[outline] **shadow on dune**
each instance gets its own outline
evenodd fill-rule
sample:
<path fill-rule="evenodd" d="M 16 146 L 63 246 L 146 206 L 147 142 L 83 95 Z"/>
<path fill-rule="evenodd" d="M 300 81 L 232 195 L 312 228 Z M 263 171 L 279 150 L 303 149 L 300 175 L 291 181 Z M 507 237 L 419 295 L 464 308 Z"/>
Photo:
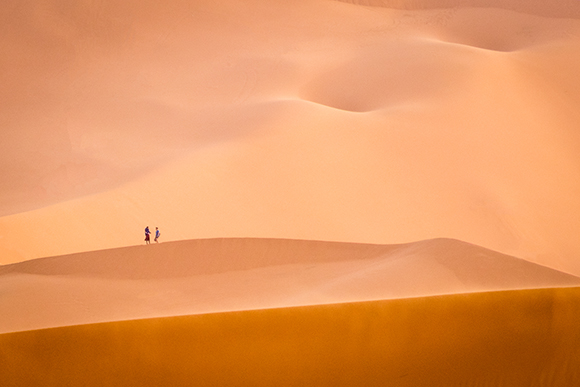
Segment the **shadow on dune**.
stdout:
<path fill-rule="evenodd" d="M 580 383 L 580 334 L 577 325 L 580 315 L 580 289 L 569 288 L 470 294 L 334 305 L 263 310 L 97 324 L 0 335 L 0 373 L 3 386 L 41 385 L 46 386 L 81 385 L 85 387 L 107 385 L 138 386 L 274 386 L 507 386 L 511 387 L 541 385 L 568 387 Z"/>

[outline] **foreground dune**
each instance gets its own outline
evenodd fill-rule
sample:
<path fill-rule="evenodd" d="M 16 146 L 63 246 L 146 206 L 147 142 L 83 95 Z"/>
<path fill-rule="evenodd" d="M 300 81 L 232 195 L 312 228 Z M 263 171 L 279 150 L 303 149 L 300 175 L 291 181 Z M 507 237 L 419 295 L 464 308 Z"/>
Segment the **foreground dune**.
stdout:
<path fill-rule="evenodd" d="M 154 317 L 375 300 L 496 290 L 580 286 L 580 278 L 456 240 L 438 239 L 399 245 L 377 245 L 297 240 L 237 238 L 181 241 L 149 246 L 138 246 L 40 259 L 0 267 L 0 333 L 70 325 Z"/>
<path fill-rule="evenodd" d="M 580 288 L 527 290 L 440 296 L 423 298 L 249 311 L 96 324 L 5 334 L 0 335 L 0 380 L 3 386 L 12 387 L 28 385 L 57 386 L 67 385 L 84 386 L 120 385 L 125 386 L 274 386 L 467 386 L 522 387 L 537 386 L 568 387 L 580 384 Z"/>

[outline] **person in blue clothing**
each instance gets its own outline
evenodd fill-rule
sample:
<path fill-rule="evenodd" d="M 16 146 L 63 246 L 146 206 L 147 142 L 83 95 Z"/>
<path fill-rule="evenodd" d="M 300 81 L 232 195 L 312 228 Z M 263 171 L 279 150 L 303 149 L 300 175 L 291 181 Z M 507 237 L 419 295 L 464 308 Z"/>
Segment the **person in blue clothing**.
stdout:
<path fill-rule="evenodd" d="M 150 244 L 150 235 L 151 233 L 148 226 L 146 226 L 145 231 L 145 240 L 146 244 Z"/>
<path fill-rule="evenodd" d="M 156 228 L 155 237 L 154 241 L 157 243 L 158 243 L 158 239 L 160 236 L 160 232 L 157 226 Z"/>

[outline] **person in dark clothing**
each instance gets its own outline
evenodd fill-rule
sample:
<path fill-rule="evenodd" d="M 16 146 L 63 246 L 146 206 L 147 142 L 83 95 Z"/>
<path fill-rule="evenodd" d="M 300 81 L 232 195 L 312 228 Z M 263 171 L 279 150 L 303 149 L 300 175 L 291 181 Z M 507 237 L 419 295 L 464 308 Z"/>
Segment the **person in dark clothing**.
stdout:
<path fill-rule="evenodd" d="M 148 226 L 145 229 L 145 240 L 146 244 L 150 244 L 150 235 L 151 233 Z"/>

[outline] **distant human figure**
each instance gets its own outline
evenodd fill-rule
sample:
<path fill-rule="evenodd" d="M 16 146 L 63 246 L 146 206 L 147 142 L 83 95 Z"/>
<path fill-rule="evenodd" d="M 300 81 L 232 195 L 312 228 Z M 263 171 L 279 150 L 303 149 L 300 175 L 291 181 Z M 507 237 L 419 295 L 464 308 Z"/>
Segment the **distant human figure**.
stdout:
<path fill-rule="evenodd" d="M 145 229 L 145 240 L 146 244 L 150 244 L 150 235 L 151 233 L 148 226 Z"/>
<path fill-rule="evenodd" d="M 154 241 L 157 243 L 158 243 L 158 239 L 160 236 L 160 232 L 157 226 L 156 228 L 155 237 Z"/>

